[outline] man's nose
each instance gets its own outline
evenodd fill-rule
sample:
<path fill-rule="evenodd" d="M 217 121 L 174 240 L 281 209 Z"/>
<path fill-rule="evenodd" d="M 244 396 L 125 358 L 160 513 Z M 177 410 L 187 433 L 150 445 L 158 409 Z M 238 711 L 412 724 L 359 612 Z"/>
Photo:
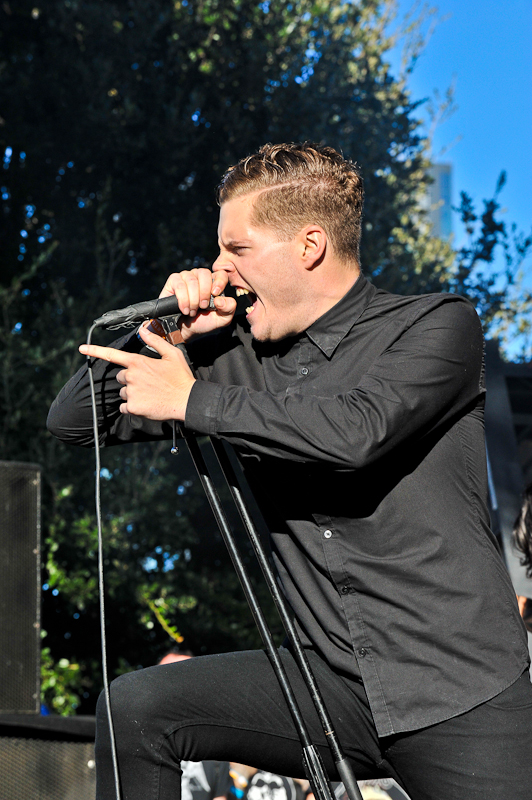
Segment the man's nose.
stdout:
<path fill-rule="evenodd" d="M 228 256 L 222 253 L 218 257 L 214 262 L 212 266 L 212 272 L 224 271 L 229 274 L 234 271 L 234 266 Z"/>

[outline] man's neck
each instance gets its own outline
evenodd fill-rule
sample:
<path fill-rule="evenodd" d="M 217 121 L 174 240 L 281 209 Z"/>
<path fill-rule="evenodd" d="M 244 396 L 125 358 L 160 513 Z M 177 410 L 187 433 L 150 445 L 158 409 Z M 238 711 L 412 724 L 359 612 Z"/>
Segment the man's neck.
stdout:
<path fill-rule="evenodd" d="M 346 264 L 342 262 L 333 263 L 329 268 L 323 270 L 319 276 L 316 276 L 316 282 L 313 288 L 314 290 L 316 319 L 322 316 L 339 302 L 351 289 L 355 284 L 361 274 L 360 268 L 357 262 Z"/>

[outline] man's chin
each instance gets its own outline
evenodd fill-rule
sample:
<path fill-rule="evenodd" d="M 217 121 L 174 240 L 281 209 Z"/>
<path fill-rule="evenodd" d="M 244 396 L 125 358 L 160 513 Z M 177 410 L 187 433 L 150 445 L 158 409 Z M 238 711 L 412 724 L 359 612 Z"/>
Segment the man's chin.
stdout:
<path fill-rule="evenodd" d="M 257 319 L 254 323 L 252 320 L 248 320 L 250 327 L 250 331 L 254 339 L 259 342 L 264 342 L 271 341 L 270 334 L 269 330 L 264 330 L 264 326 L 261 326 L 259 321 Z"/>
<path fill-rule="evenodd" d="M 283 321 L 276 321 L 272 323 L 267 319 L 262 316 L 255 319 L 248 319 L 252 336 L 257 342 L 276 342 L 281 341 L 292 336 L 297 335 L 298 331 L 294 330 L 290 330 L 288 325 L 283 324 Z"/>
<path fill-rule="evenodd" d="M 251 331 L 253 339 L 259 342 L 263 342 L 274 341 L 276 340 L 272 338 L 269 335 L 265 334 L 261 334 L 260 332 L 256 333 L 252 330 Z"/>
<path fill-rule="evenodd" d="M 259 342 L 278 342 L 293 336 L 299 335 L 300 331 L 295 331 L 285 330 L 277 332 L 270 330 L 261 329 L 258 325 L 250 325 L 250 330 L 253 338 Z"/>
<path fill-rule="evenodd" d="M 254 330 L 251 326 L 251 332 L 252 336 L 256 341 L 261 342 L 273 342 L 280 341 L 287 337 L 284 335 L 275 335 L 271 332 L 258 330 Z"/>

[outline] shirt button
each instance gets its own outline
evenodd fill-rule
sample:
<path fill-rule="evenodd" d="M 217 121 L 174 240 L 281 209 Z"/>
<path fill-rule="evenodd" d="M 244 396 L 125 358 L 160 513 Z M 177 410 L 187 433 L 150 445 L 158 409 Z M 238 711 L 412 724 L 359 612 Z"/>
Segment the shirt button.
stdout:
<path fill-rule="evenodd" d="M 309 373 L 309 369 L 305 367 L 304 366 L 301 370 L 301 374 L 305 376 Z"/>
<path fill-rule="evenodd" d="M 332 531 L 330 530 L 325 530 L 323 536 L 324 534 L 324 538 L 328 539 L 332 537 Z"/>
<path fill-rule="evenodd" d="M 368 650 L 365 648 L 360 648 L 358 651 L 358 655 L 363 658 L 368 654 Z"/>

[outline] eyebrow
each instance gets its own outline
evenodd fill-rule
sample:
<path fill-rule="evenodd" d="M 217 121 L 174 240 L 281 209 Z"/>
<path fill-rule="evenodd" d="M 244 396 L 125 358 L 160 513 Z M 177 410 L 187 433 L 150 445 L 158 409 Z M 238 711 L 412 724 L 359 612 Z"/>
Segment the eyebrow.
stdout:
<path fill-rule="evenodd" d="M 244 246 L 252 243 L 251 241 L 246 239 L 238 240 L 232 239 L 225 243 L 220 238 L 219 243 L 227 249 L 230 249 L 239 246 Z"/>

